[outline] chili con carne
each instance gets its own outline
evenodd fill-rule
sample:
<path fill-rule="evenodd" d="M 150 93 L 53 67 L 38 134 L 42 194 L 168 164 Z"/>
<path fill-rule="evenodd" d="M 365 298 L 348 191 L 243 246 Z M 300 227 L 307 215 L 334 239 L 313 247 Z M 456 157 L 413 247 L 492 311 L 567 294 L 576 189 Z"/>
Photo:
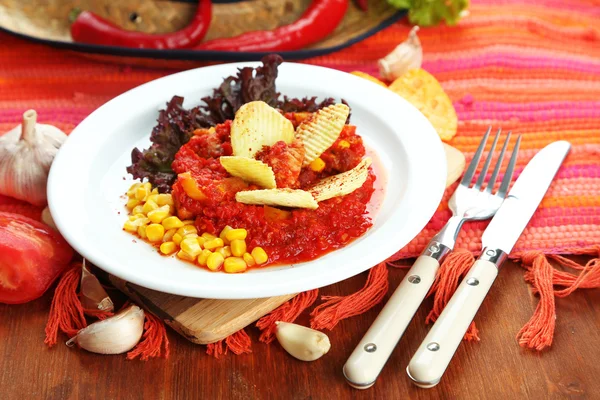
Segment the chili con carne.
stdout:
<path fill-rule="evenodd" d="M 314 0 L 300 18 L 291 24 L 279 27 L 269 31 L 258 31 L 248 32 L 232 38 L 224 38 L 211 40 L 200 44 L 196 49 L 207 50 L 240 51 L 252 52 L 265 51 L 281 51 L 298 50 L 323 39 L 333 32 L 341 22 L 348 7 L 349 0 Z"/>
<path fill-rule="evenodd" d="M 212 0 L 199 0 L 197 10 L 191 23 L 183 29 L 176 32 L 161 34 L 152 34 L 125 30 L 109 21 L 89 11 L 82 11 L 76 17 L 71 27 L 71 34 L 74 41 L 89 44 L 118 46 L 135 48 L 168 49 L 188 48 L 194 46 L 204 38 L 211 21 Z"/>

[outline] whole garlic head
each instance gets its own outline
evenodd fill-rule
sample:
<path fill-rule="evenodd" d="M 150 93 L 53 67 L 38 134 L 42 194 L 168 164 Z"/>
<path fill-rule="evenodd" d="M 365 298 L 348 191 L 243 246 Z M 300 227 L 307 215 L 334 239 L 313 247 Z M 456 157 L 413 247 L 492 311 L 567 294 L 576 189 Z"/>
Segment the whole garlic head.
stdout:
<path fill-rule="evenodd" d="M 32 204 L 41 206 L 46 204 L 46 187 L 49 170 L 53 160 L 60 147 L 68 136 L 59 129 L 53 126 L 44 124 L 37 124 L 37 114 L 35 110 L 28 110 L 23 115 L 23 123 L 0 137 L 0 194 L 26 201 Z"/>
<path fill-rule="evenodd" d="M 381 78 L 392 81 L 401 76 L 409 70 L 421 68 L 423 56 L 421 44 L 417 35 L 419 27 L 415 26 L 410 31 L 407 39 L 396 47 L 393 51 L 378 61 Z"/>
<path fill-rule="evenodd" d="M 282 346 L 289 354 L 298 359 L 304 361 L 313 361 L 319 358 L 328 352 L 331 346 L 328 336 L 324 333 L 296 324 L 276 321 L 276 336 L 279 342 Z"/>

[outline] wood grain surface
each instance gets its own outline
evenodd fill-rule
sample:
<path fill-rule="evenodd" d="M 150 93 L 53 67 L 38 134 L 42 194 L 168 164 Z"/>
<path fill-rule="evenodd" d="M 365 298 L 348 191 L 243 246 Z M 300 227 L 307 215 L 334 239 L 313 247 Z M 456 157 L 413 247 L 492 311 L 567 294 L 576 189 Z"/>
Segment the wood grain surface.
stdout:
<path fill-rule="evenodd" d="M 49 350 L 44 344 L 44 328 L 51 299 L 49 292 L 42 298 L 24 305 L 0 305 L 0 398 L 6 400 L 19 399 L 217 399 L 432 399 L 600 399 L 600 290 L 581 290 L 564 299 L 557 299 L 558 314 L 554 346 L 550 350 L 540 353 L 522 350 L 515 341 L 515 334 L 529 318 L 537 302 L 523 280 L 523 269 L 512 263 L 506 263 L 476 319 L 482 339 L 479 343 L 462 343 L 438 387 L 427 390 L 414 387 L 405 374 L 406 365 L 428 330 L 423 320 L 431 306 L 430 300 L 423 304 L 374 386 L 365 392 L 352 389 L 345 383 L 341 370 L 345 361 L 381 308 L 383 303 L 363 315 L 343 321 L 329 334 L 332 344 L 332 350 L 321 359 L 310 364 L 292 359 L 277 343 L 267 345 L 257 342 L 258 332 L 255 328 L 247 329 L 254 342 L 251 354 L 239 356 L 228 354 L 218 360 L 206 355 L 203 347 L 192 343 L 170 330 L 171 356 L 168 360 L 126 361 L 124 356 L 101 356 L 60 345 Z M 323 289 L 322 294 L 345 294 L 358 289 L 364 284 L 366 273 Z M 407 270 L 390 270 L 390 294 Z"/>

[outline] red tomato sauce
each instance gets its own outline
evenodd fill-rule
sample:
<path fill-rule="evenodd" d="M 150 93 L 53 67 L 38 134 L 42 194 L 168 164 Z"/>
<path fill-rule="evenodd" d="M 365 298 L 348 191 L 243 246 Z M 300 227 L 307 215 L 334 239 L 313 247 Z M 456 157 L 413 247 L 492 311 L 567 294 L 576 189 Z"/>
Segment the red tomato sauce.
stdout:
<path fill-rule="evenodd" d="M 317 210 L 303 209 L 288 209 L 238 203 L 235 199 L 235 192 L 260 188 L 245 184 L 241 179 L 231 177 L 220 164 L 218 157 L 222 155 L 232 155 L 229 134 L 230 122 L 216 126 L 215 133 L 201 132 L 179 150 L 172 165 L 174 171 L 181 175 L 188 171 L 205 197 L 193 199 L 185 191 L 180 177 L 173 187 L 172 195 L 180 218 L 195 218 L 195 225 L 200 232 L 218 233 L 227 225 L 236 228 L 244 228 L 249 232 L 246 240 L 249 250 L 260 245 L 269 255 L 268 264 L 308 261 L 346 245 L 366 232 L 373 225 L 366 214 L 366 207 L 374 191 L 373 184 L 376 178 L 372 170 L 362 187 L 347 195 L 320 202 Z M 335 143 L 320 156 L 326 165 L 322 172 L 316 172 L 307 167 L 302 168 L 295 184 L 285 178 L 285 185 L 305 189 L 321 179 L 354 168 L 365 154 L 365 148 L 354 126 L 346 126 Z M 263 149 L 264 161 L 268 161 L 267 154 L 280 154 L 286 149 L 280 144 L 275 144 L 271 152 L 269 148 Z M 282 187 L 283 180 L 278 180 L 278 187 Z"/>

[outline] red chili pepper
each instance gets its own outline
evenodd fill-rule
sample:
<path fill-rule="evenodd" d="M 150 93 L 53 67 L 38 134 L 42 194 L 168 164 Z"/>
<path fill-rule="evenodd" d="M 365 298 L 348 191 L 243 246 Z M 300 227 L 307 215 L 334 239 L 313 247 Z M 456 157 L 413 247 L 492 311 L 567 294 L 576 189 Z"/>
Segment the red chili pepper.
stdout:
<path fill-rule="evenodd" d="M 367 5 L 368 0 L 355 0 L 356 5 L 363 11 L 366 12 L 368 11 L 368 3 Z"/>
<path fill-rule="evenodd" d="M 298 20 L 291 24 L 279 27 L 270 31 L 255 31 L 242 34 L 236 37 L 211 40 L 200 44 L 196 49 L 211 50 L 245 51 L 249 52 L 298 50 L 323 39 L 333 32 L 341 22 L 348 7 L 349 0 L 314 0 L 309 7 Z"/>
<path fill-rule="evenodd" d="M 71 35 L 74 41 L 84 43 L 100 45 L 108 45 L 137 48 L 168 49 L 188 48 L 195 45 L 203 39 L 210 25 L 212 4 L 211 0 L 200 0 L 193 19 L 189 25 L 180 31 L 163 34 L 151 34 L 125 30 L 109 21 L 89 11 L 81 11 L 71 26 Z"/>

